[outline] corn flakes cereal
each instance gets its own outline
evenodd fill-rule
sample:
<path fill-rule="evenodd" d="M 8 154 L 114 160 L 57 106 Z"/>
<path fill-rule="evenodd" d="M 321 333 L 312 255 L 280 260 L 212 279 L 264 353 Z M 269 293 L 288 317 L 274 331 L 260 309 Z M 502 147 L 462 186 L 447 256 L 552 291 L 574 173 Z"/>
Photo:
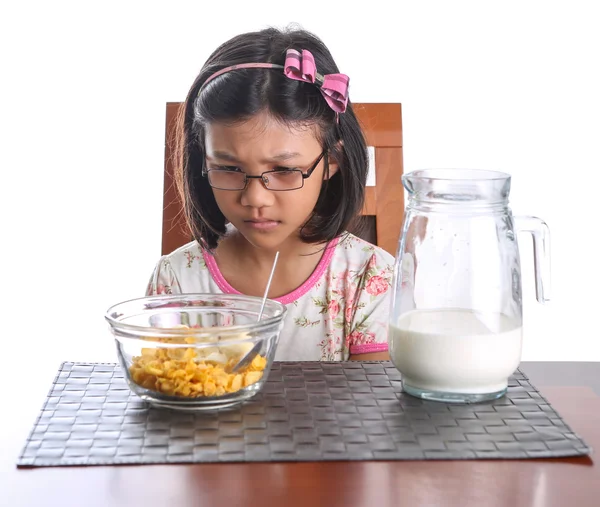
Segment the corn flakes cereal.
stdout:
<path fill-rule="evenodd" d="M 134 357 L 129 372 L 132 380 L 141 387 L 168 395 L 191 398 L 217 396 L 238 391 L 257 382 L 262 378 L 267 362 L 266 358 L 259 355 L 255 356 L 251 364 L 239 372 L 229 373 L 228 368 L 236 363 L 253 345 L 249 343 L 200 349 L 191 348 L 143 348 L 140 356 Z M 184 343 L 194 343 L 192 338 L 184 338 Z"/>

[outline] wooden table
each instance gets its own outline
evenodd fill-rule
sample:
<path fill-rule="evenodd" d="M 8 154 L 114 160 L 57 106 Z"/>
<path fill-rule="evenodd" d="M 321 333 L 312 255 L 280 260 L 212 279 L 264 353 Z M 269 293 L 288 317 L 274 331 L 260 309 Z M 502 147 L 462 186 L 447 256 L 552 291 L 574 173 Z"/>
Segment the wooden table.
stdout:
<path fill-rule="evenodd" d="M 21 403 L 20 410 L 12 410 L 5 404 L 0 411 L 3 427 L 0 437 L 0 506 L 87 506 L 134 507 L 207 505 L 214 506 L 244 505 L 253 506 L 341 506 L 428 505 L 493 507 L 498 506 L 600 506 L 600 464 L 591 457 L 545 460 L 480 461 L 324 462 L 319 463 L 168 465 L 39 468 L 18 470 L 15 466 L 16 459 L 43 399 L 34 405 Z M 565 420 L 596 452 L 600 451 L 600 389 L 600 363 L 523 363 L 522 368 Z M 561 385 L 561 375 L 569 379 Z"/>

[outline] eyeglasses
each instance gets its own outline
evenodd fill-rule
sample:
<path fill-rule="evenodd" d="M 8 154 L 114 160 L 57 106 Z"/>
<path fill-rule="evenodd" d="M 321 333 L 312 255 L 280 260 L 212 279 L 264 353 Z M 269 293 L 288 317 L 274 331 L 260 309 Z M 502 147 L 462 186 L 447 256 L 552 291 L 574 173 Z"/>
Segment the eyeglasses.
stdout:
<path fill-rule="evenodd" d="M 202 174 L 207 177 L 212 188 L 223 190 L 239 191 L 244 190 L 247 186 L 249 179 L 261 179 L 265 188 L 274 191 L 287 191 L 299 189 L 304 186 L 304 180 L 310 177 L 324 156 L 327 163 L 326 150 L 324 150 L 311 167 L 305 173 L 300 169 L 277 169 L 264 172 L 260 175 L 256 176 L 250 176 L 240 170 L 236 167 L 226 167 L 215 169 L 204 169 Z"/>

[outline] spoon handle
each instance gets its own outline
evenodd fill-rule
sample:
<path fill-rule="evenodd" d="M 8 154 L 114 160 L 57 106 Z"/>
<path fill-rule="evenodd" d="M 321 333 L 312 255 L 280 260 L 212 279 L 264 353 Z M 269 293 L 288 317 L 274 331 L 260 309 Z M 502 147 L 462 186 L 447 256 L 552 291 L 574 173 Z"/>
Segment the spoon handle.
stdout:
<path fill-rule="evenodd" d="M 276 254 L 269 278 L 267 284 L 264 294 L 260 310 L 257 321 L 261 320 L 270 287 L 273 277 L 277 263 L 279 255 L 279 250 Z"/>

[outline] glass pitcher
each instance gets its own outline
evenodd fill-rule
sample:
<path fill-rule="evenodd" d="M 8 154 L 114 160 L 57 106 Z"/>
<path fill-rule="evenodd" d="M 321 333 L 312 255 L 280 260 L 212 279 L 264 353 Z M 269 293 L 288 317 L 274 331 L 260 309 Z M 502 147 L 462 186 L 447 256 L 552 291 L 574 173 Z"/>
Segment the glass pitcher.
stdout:
<path fill-rule="evenodd" d="M 549 300 L 549 229 L 543 221 L 534 217 L 513 217 L 508 203 L 511 175 L 494 171 L 441 169 L 416 171 L 403 176 L 403 184 L 409 193 L 402 234 L 396 258 L 388 337 L 391 360 L 401 373 L 404 391 L 420 398 L 447 402 L 472 403 L 499 398 L 506 392 L 508 380 L 520 363 L 522 346 L 522 307 L 521 274 L 517 232 L 529 232 L 533 236 L 537 300 L 542 303 Z"/>

